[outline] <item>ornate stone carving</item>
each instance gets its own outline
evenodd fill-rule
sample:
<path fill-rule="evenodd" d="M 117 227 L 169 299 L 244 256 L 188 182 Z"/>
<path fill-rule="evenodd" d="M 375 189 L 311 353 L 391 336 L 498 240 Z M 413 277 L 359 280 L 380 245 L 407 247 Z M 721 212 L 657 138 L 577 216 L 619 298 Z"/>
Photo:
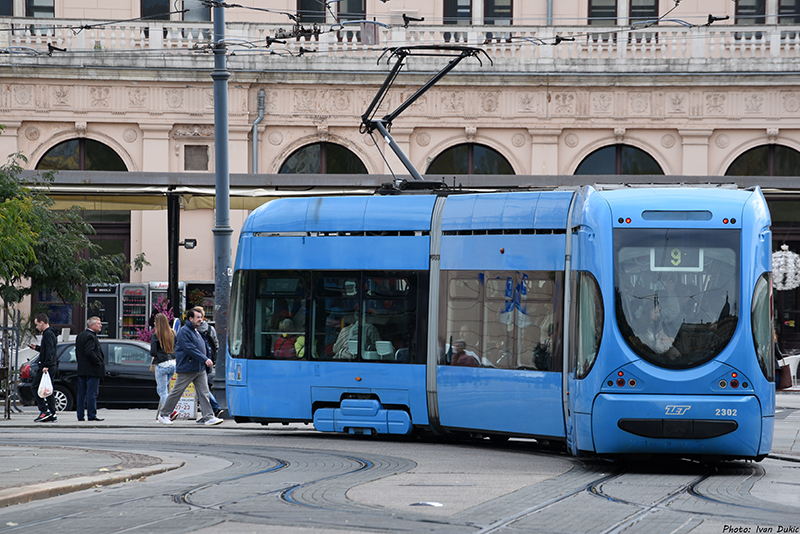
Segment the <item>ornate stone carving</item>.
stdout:
<path fill-rule="evenodd" d="M 181 125 L 176 127 L 172 136 L 173 139 L 188 138 L 196 138 L 200 137 L 205 138 L 214 138 L 214 127 L 209 125 L 196 125 Z"/>
<path fill-rule="evenodd" d="M 106 87 L 91 87 L 90 89 L 91 107 L 96 107 L 109 108 L 110 88 Z"/>
<path fill-rule="evenodd" d="M 666 134 L 662 136 L 661 141 L 661 145 L 665 148 L 671 148 L 675 145 L 676 141 L 675 137 L 670 134 Z"/>
<path fill-rule="evenodd" d="M 70 103 L 71 92 L 71 88 L 67 86 L 57 86 L 53 88 L 52 93 L 54 105 L 59 106 L 68 106 Z"/>
<path fill-rule="evenodd" d="M 130 107 L 137 108 L 142 108 L 146 107 L 147 103 L 147 99 L 149 94 L 149 90 L 145 88 L 133 88 L 128 90 L 129 103 Z"/>
<path fill-rule="evenodd" d="M 428 146 L 431 140 L 431 137 L 429 133 L 425 132 L 419 132 L 415 137 L 416 141 L 419 146 Z"/>
<path fill-rule="evenodd" d="M 648 112 L 650 105 L 649 106 L 650 95 L 646 93 L 634 93 L 630 95 L 630 109 L 633 114 L 644 114 Z"/>
<path fill-rule="evenodd" d="M 715 143 L 719 148 L 723 149 L 728 147 L 730 143 L 730 141 L 729 137 L 725 134 L 721 134 L 716 137 Z"/>
<path fill-rule="evenodd" d="M 32 89 L 28 86 L 15 86 L 13 89 L 14 95 L 14 99 L 16 103 L 24 106 L 29 104 L 31 100 L 32 96 Z"/>
<path fill-rule="evenodd" d="M 135 129 L 131 128 L 127 128 L 124 132 L 123 134 L 123 138 L 126 142 L 131 143 L 132 143 L 137 140 L 138 135 Z"/>
<path fill-rule="evenodd" d="M 744 96 L 744 107 L 746 113 L 761 113 L 763 109 L 764 97 L 762 94 L 755 93 L 751 93 Z"/>
<path fill-rule="evenodd" d="M 555 104 L 555 113 L 560 114 L 574 114 L 575 95 L 570 93 L 556 93 L 553 97 Z"/>
<path fill-rule="evenodd" d="M 330 135 L 329 130 L 327 124 L 317 124 L 317 135 L 319 140 L 324 142 L 328 140 Z"/>
<path fill-rule="evenodd" d="M 317 112 L 317 90 L 294 90 L 294 110 L 298 112 Z"/>
<path fill-rule="evenodd" d="M 493 113 L 498 110 L 499 102 L 499 97 L 497 93 L 481 93 L 482 101 L 482 107 L 484 112 L 489 113 Z"/>
<path fill-rule="evenodd" d="M 367 134 L 364 134 L 362 138 L 363 141 L 365 145 L 370 146 L 374 146 L 374 141 L 371 135 Z"/>
<path fill-rule="evenodd" d="M 350 109 L 351 102 L 351 98 L 349 92 L 341 90 L 333 91 L 333 97 L 331 100 L 333 107 L 338 111 L 342 112 L 346 111 Z"/>
<path fill-rule="evenodd" d="M 165 91 L 166 101 L 167 105 L 171 108 L 176 109 L 182 107 L 183 103 L 183 90 L 179 89 L 169 89 Z"/>
<path fill-rule="evenodd" d="M 466 138 L 468 142 L 474 142 L 477 131 L 477 127 L 473 126 L 466 126 L 465 129 Z"/>
<path fill-rule="evenodd" d="M 519 110 L 522 112 L 534 113 L 538 112 L 538 104 L 535 95 L 531 93 L 527 92 L 519 94 L 518 98 Z"/>
<path fill-rule="evenodd" d="M 771 144 L 775 144 L 777 140 L 778 134 L 779 136 L 779 128 L 767 128 L 766 130 L 768 141 Z"/>
<path fill-rule="evenodd" d="M 443 94 L 441 97 L 442 110 L 447 113 L 464 113 L 464 96 L 462 92 L 454 91 Z"/>
<path fill-rule="evenodd" d="M 87 123 L 85 122 L 79 122 L 75 122 L 75 124 L 76 136 L 82 138 L 86 136 L 87 128 Z"/>
<path fill-rule="evenodd" d="M 575 148 L 579 143 L 579 138 L 577 134 L 573 133 L 570 133 L 566 135 L 565 139 L 565 143 L 568 147 L 573 148 Z"/>
<path fill-rule="evenodd" d="M 596 94 L 592 97 L 593 112 L 596 114 L 603 114 L 611 112 L 613 102 L 613 98 L 611 95 L 604 93 Z"/>
<path fill-rule="evenodd" d="M 33 126 L 29 126 L 25 131 L 25 136 L 28 140 L 33 141 L 35 141 L 39 139 L 40 133 L 37 127 Z"/>
<path fill-rule="evenodd" d="M 797 112 L 800 108 L 800 99 L 796 92 L 791 92 L 783 94 L 783 102 L 784 110 L 791 113 Z"/>
<path fill-rule="evenodd" d="M 727 94 L 716 92 L 714 93 L 706 94 L 706 112 L 710 115 L 722 115 L 725 110 L 725 105 Z"/>
<path fill-rule="evenodd" d="M 686 113 L 686 94 L 670 94 L 668 100 L 669 113 Z"/>
<path fill-rule="evenodd" d="M 523 146 L 524 146 L 526 139 L 524 135 L 520 133 L 519 133 L 512 135 L 512 143 L 515 147 L 519 148 Z"/>
<path fill-rule="evenodd" d="M 269 143 L 275 146 L 279 146 L 283 141 L 283 136 L 281 132 L 276 130 L 272 131 L 268 136 Z"/>
<path fill-rule="evenodd" d="M 626 132 L 626 128 L 619 127 L 614 129 L 614 133 L 615 137 L 617 143 L 623 143 Z"/>

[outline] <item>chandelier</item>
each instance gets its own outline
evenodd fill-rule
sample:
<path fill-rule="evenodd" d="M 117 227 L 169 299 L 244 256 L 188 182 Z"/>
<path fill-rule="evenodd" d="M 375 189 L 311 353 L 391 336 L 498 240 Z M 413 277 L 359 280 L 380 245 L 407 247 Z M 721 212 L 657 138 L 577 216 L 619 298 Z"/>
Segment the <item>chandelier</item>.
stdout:
<path fill-rule="evenodd" d="M 788 245 L 781 245 L 781 250 L 772 254 L 773 274 L 773 287 L 777 290 L 789 290 L 797 288 L 800 284 L 800 256 L 788 250 Z"/>

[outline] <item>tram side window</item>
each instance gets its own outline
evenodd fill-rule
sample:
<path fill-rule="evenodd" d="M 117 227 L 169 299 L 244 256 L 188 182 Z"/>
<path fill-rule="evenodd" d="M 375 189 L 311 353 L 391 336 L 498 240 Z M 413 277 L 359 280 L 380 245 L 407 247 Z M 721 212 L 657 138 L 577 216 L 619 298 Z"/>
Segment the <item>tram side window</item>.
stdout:
<path fill-rule="evenodd" d="M 764 375 L 769 381 L 774 381 L 774 341 L 773 326 L 770 309 L 772 284 L 769 273 L 765 273 L 757 281 L 753 295 L 751 315 L 753 339 L 759 364 Z"/>
<path fill-rule="evenodd" d="M 354 340 L 358 328 L 360 358 L 364 360 L 394 361 L 404 363 L 413 361 L 412 342 L 414 338 L 416 323 L 416 297 L 417 291 L 416 276 L 387 273 L 383 276 L 364 276 L 363 307 L 357 323 L 349 339 Z"/>
<path fill-rule="evenodd" d="M 313 334 L 314 342 L 320 349 L 321 358 L 328 360 L 354 360 L 357 354 L 356 345 L 349 344 L 349 335 L 357 318 L 359 303 L 359 292 L 360 278 L 352 275 L 344 276 L 319 276 L 315 279 L 314 292 L 314 321 Z"/>
<path fill-rule="evenodd" d="M 238 271 L 234 273 L 231 290 L 230 303 L 229 328 L 228 326 L 229 338 L 228 349 L 232 357 L 240 357 L 242 348 L 243 335 L 244 306 L 246 277 L 244 271 Z"/>
<path fill-rule="evenodd" d="M 256 292 L 254 311 L 255 336 L 254 357 L 258 359 L 287 359 L 310 358 L 315 356 L 312 351 L 305 348 L 306 332 L 306 320 L 307 276 L 297 272 L 266 272 L 258 274 L 255 286 Z"/>
<path fill-rule="evenodd" d="M 577 286 L 577 304 L 576 309 L 577 313 L 573 349 L 575 356 L 574 360 L 576 364 L 575 377 L 580 380 L 588 375 L 597 357 L 604 324 L 603 315 L 603 305 L 599 286 L 594 276 L 587 272 L 579 272 Z"/>
<path fill-rule="evenodd" d="M 324 273 L 315 276 L 313 299 L 313 342 L 322 359 L 337 361 L 351 361 L 409 363 L 415 362 L 418 284 L 416 273 L 402 272 L 367 272 L 346 274 Z"/>
<path fill-rule="evenodd" d="M 555 356 L 560 348 L 560 321 L 555 312 L 562 284 L 560 275 L 554 272 L 491 271 L 487 272 L 467 271 L 443 271 L 441 301 L 447 308 L 440 322 L 440 365 L 457 365 L 553 371 L 560 370 L 561 360 Z"/>

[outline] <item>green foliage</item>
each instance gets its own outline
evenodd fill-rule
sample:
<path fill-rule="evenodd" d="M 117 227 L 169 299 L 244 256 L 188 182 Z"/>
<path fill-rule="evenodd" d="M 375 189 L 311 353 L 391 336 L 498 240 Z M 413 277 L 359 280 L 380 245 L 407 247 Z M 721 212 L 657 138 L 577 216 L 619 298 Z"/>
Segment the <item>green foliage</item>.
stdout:
<path fill-rule="evenodd" d="M 19 163 L 27 160 L 20 154 L 14 154 L 0 170 L 0 239 L 3 245 L 0 249 L 0 297 L 6 306 L 17 304 L 27 295 L 41 289 L 51 289 L 67 303 L 78 304 L 82 295 L 81 289 L 88 283 L 118 283 L 127 266 L 123 254 L 111 256 L 99 256 L 100 248 L 89 240 L 89 236 L 95 234 L 92 226 L 84 221 L 78 208 L 74 207 L 65 211 L 55 211 L 51 209 L 53 202 L 46 194 L 53 179 L 53 173 L 44 173 L 23 183 L 20 175 L 22 168 Z M 21 282 L 27 278 L 31 281 L 30 287 L 22 287 Z"/>
<path fill-rule="evenodd" d="M 132 260 L 133 272 L 142 272 L 145 266 L 151 266 L 151 262 L 147 261 L 145 252 L 141 252 Z"/>

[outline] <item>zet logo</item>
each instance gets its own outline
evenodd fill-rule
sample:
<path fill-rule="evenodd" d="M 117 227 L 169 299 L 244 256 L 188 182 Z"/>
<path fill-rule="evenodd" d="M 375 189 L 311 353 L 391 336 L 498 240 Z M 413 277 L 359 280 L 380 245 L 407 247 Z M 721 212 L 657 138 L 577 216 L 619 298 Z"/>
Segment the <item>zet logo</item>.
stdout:
<path fill-rule="evenodd" d="M 671 405 L 667 405 L 666 408 L 665 415 L 684 415 L 692 406 Z"/>

